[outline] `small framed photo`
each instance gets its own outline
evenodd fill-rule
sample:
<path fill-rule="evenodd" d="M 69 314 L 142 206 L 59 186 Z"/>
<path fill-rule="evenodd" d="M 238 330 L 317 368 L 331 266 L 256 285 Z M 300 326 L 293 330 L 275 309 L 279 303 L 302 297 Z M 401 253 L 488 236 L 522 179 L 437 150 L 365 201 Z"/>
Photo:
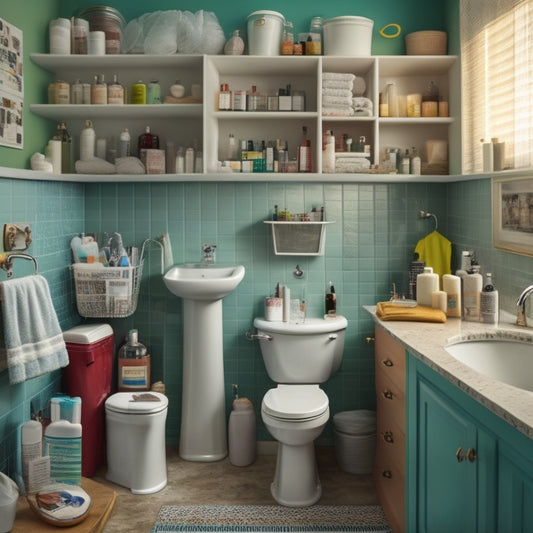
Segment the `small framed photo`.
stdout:
<path fill-rule="evenodd" d="M 510 252 L 529 256 L 533 256 L 533 177 L 518 177 L 514 178 L 494 178 L 492 184 L 493 224 L 493 241 L 494 247 Z"/>

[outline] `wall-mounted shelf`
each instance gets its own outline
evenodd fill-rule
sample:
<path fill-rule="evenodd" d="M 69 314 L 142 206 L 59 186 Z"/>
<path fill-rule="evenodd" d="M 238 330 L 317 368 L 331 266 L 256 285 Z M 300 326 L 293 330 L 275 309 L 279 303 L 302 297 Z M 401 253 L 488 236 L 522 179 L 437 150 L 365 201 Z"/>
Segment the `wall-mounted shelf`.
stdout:
<path fill-rule="evenodd" d="M 325 229 L 327 224 L 333 223 L 333 221 L 306 222 L 290 221 L 265 221 L 265 223 L 271 225 L 274 250 L 275 255 L 310 256 L 320 256 L 324 254 L 326 234 Z"/>

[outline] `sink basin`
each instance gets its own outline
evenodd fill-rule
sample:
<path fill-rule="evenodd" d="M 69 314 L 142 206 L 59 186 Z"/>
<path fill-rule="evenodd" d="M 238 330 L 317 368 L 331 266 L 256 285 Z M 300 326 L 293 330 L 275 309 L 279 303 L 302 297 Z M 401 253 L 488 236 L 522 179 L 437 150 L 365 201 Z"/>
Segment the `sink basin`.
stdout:
<path fill-rule="evenodd" d="M 520 338 L 500 337 L 491 335 L 473 339 L 453 341 L 446 347 L 447 351 L 456 359 L 480 373 L 494 379 L 525 390 L 533 391 L 533 337 L 527 336 Z"/>
<path fill-rule="evenodd" d="M 186 263 L 172 267 L 164 276 L 164 282 L 168 289 L 174 294 L 184 299 L 197 300 L 218 300 L 223 298 L 229 294 L 234 290 L 244 277 L 245 269 L 243 265 L 235 266 L 229 266 L 207 265 L 200 263 Z"/>

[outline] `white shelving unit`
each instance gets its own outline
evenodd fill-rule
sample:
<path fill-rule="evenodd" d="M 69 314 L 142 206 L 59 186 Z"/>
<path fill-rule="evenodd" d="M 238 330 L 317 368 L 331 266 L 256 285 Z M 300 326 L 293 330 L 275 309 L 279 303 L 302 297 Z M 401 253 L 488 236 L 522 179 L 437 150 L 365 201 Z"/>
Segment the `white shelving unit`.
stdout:
<path fill-rule="evenodd" d="M 65 105 L 31 104 L 30 111 L 52 120 L 66 121 L 73 138 L 77 139 L 86 119 L 93 120 L 97 137 L 117 138 L 121 130 L 127 126 L 134 140 L 147 126 L 159 135 L 162 149 L 168 139 L 176 146 L 189 146 L 194 138 L 202 144 L 204 173 L 189 175 L 98 176 L 84 175 L 60 175 L 61 179 L 76 181 L 182 181 L 192 179 L 206 181 L 323 181 L 362 182 L 447 181 L 458 179 L 461 173 L 460 94 L 459 59 L 455 56 L 382 56 L 360 57 L 308 56 L 282 56 L 270 57 L 246 56 L 170 55 L 166 56 L 124 55 L 95 56 L 32 54 L 30 59 L 59 79 L 72 83 L 77 79 L 90 83 L 96 74 L 103 74 L 108 82 L 117 73 L 120 82 L 128 88 L 141 78 L 145 83 L 158 79 L 164 97 L 169 87 L 178 78 L 188 89 L 192 83 L 203 86 L 203 104 L 119 105 Z M 427 139 L 446 140 L 449 146 L 450 176 L 420 176 L 377 174 L 321 174 L 321 146 L 323 133 L 329 128 L 337 135 L 347 134 L 355 140 L 364 135 L 373 147 L 372 163 L 379 164 L 380 150 L 390 145 L 401 149 L 419 146 L 423 160 L 425 156 L 424 144 Z M 288 141 L 290 157 L 295 157 L 303 126 L 307 127 L 313 149 L 315 173 L 262 173 L 251 174 L 219 172 L 218 161 L 226 158 L 226 147 L 229 134 L 233 133 L 236 139 L 265 140 L 280 138 Z M 321 100 L 322 72 L 349 72 L 365 79 L 366 96 L 372 100 L 374 108 L 373 115 L 368 117 L 322 117 Z M 397 85 L 399 94 L 414 92 L 423 93 L 431 80 L 436 82 L 442 95 L 449 101 L 450 118 L 379 118 L 378 113 L 379 94 L 391 80 Z M 255 84 L 259 92 L 274 94 L 280 88 L 290 85 L 293 90 L 304 90 L 306 94 L 306 110 L 302 112 L 241 112 L 217 110 L 218 93 L 221 83 L 228 83 L 230 90 L 248 90 Z"/>

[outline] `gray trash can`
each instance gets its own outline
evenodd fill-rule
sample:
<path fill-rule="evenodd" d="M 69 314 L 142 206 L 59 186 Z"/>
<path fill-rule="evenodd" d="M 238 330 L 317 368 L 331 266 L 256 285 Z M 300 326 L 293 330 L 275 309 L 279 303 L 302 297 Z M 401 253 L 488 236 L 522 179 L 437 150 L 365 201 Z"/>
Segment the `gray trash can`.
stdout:
<path fill-rule="evenodd" d="M 334 430 L 335 454 L 338 465 L 344 471 L 355 474 L 368 474 L 372 472 L 375 453 L 376 441 L 376 412 L 367 410 L 356 410 L 336 413 L 333 418 Z"/>

